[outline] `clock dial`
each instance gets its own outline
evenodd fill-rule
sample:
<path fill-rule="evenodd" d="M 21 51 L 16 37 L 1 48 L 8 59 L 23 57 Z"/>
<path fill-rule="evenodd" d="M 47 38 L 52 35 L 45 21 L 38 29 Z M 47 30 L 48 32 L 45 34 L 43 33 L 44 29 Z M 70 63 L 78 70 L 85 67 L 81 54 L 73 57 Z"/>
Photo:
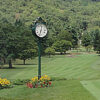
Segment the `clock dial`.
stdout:
<path fill-rule="evenodd" d="M 45 25 L 41 24 L 39 24 L 36 28 L 36 30 L 35 31 L 37 36 L 43 38 L 41 37 L 45 37 L 47 33 L 47 29 Z"/>

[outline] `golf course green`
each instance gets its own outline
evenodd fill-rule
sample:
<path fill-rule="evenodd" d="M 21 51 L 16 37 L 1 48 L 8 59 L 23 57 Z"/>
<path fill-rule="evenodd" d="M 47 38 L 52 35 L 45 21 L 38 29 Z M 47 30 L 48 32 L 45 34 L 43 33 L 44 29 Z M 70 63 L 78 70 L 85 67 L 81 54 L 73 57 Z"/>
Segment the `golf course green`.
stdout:
<path fill-rule="evenodd" d="M 100 56 L 96 54 L 83 54 L 75 53 L 77 54 L 69 55 L 59 55 L 51 56 L 51 58 L 50 58 L 46 56 L 42 57 L 42 75 L 48 75 L 53 79 L 52 84 L 53 85 L 49 88 L 42 88 L 30 89 L 25 86 L 27 85 L 19 85 L 9 89 L 4 89 L 0 90 L 0 100 L 100 100 L 100 94 L 99 96 L 100 90 L 100 67 Z M 23 65 L 21 60 L 17 60 L 13 62 L 13 69 L 7 69 L 8 65 L 3 66 L 2 70 L 1 68 L 0 71 L 0 75 L 2 78 L 6 78 L 12 81 L 18 79 L 30 79 L 35 76 L 37 76 L 38 64 L 38 58 L 34 58 L 36 59 L 26 61 L 26 65 Z"/>

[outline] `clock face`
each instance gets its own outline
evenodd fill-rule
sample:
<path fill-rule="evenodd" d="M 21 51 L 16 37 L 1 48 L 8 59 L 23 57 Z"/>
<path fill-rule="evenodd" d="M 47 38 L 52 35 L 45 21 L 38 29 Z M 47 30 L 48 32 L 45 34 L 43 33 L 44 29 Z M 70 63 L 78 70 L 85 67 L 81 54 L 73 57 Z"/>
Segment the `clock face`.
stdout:
<path fill-rule="evenodd" d="M 42 24 L 38 24 L 40 25 L 37 25 L 35 32 L 37 36 L 43 38 L 41 37 L 45 37 L 47 33 L 47 29 L 45 25 Z"/>

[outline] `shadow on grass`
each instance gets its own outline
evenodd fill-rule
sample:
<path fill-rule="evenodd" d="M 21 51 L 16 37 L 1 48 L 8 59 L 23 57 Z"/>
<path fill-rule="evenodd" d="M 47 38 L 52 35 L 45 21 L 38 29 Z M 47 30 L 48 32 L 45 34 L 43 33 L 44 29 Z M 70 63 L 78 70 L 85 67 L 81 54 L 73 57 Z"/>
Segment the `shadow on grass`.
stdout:
<path fill-rule="evenodd" d="M 0 100 L 14 100 L 10 98 L 11 99 L 7 99 L 3 97 L 0 97 Z"/>
<path fill-rule="evenodd" d="M 13 68 L 5 67 L 1 67 L 0 69 L 9 69 L 7 70 L 11 69 L 9 70 L 14 69 L 30 69 L 28 68 L 32 69 L 30 68 L 35 68 L 36 66 L 27 67 L 29 66 L 25 67 L 11 67 Z"/>
<path fill-rule="evenodd" d="M 4 67 L 0 68 L 1 69 L 22 69 L 27 67 L 13 67 L 11 68 L 7 67 Z"/>
<path fill-rule="evenodd" d="M 13 64 L 16 65 L 25 65 L 23 66 L 30 65 L 38 65 L 36 64 Z"/>

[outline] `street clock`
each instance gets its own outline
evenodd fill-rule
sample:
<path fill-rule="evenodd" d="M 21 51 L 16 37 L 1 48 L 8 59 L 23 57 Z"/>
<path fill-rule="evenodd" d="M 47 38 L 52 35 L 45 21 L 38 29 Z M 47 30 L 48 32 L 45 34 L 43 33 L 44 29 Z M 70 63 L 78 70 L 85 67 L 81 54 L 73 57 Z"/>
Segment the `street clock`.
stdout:
<path fill-rule="evenodd" d="M 47 29 L 45 25 L 43 24 L 39 24 L 36 26 L 35 33 L 36 35 L 41 38 L 45 37 L 47 34 Z"/>

